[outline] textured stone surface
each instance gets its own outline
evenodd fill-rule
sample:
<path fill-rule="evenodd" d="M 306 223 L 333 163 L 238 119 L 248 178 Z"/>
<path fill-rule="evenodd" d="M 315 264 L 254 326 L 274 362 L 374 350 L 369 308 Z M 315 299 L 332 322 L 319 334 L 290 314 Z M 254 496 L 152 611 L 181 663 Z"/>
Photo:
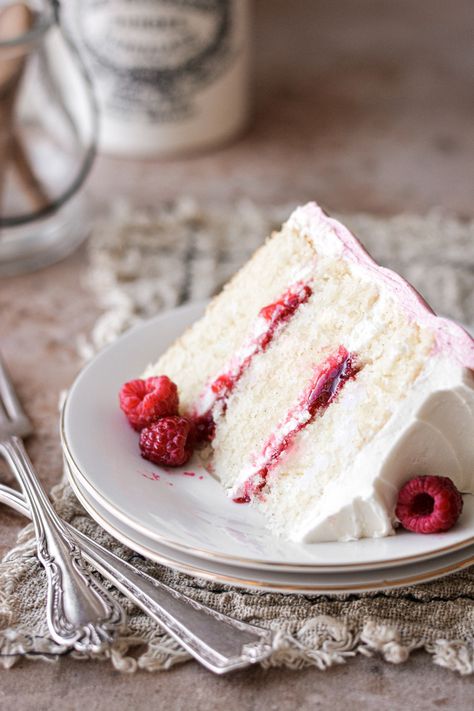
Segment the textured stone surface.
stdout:
<path fill-rule="evenodd" d="M 472 82 L 472 5 L 470 0 L 458 0 L 455 13 L 449 3 L 403 0 L 316 2 L 312 0 L 259 0 L 256 25 L 258 70 L 255 119 L 247 135 L 239 142 L 211 154 L 182 161 L 121 163 L 110 158 L 98 161 L 91 183 L 98 206 L 121 194 L 148 205 L 185 191 L 202 198 L 231 200 L 247 195 L 261 202 L 300 201 L 315 197 L 334 211 L 368 210 L 391 213 L 406 209 L 420 212 L 437 205 L 472 217 L 472 186 L 474 182 L 474 151 Z M 344 709 L 350 704 L 365 709 L 411 708 L 464 710 L 472 707 L 473 681 L 435 667 L 425 655 L 416 655 L 406 666 L 394 667 L 372 659 L 359 659 L 323 674 L 311 669 L 303 672 L 254 670 L 217 680 L 192 663 L 160 675 L 121 676 L 104 665 L 63 660 L 57 665 L 25 662 L 0 676 L 0 707 L 23 710 L 125 708 L 216 709 Z M 57 401 L 60 390 L 68 385 L 79 367 L 75 351 L 75 335 L 91 326 L 96 314 L 90 297 L 80 283 L 86 258 L 83 252 L 43 272 L 0 282 L 0 344 L 36 429 L 28 448 L 45 482 L 52 484 L 59 476 L 61 460 L 57 434 Z M 0 509 L 0 547 L 2 552 L 13 543 L 20 519 Z M 0 464 L 2 480 L 7 476 Z"/>
<path fill-rule="evenodd" d="M 474 679 L 462 679 L 433 666 L 425 655 L 414 655 L 408 666 L 393 667 L 375 659 L 356 658 L 348 666 L 334 667 L 324 673 L 314 669 L 291 671 L 253 669 L 227 677 L 216 678 L 191 663 L 160 674 L 140 672 L 134 677 L 122 675 L 100 664 L 65 660 L 59 665 L 23 663 L 2 675 L 0 690 L 0 708 L 26 711 L 88 711 L 134 709 L 152 709 L 180 711 L 199 709 L 206 711 L 236 710 L 241 711 L 316 711 L 320 710 L 345 711 L 350 707 L 364 711 L 379 711 L 383 709 L 406 709 L 412 711 L 461 711 L 471 709 Z"/>

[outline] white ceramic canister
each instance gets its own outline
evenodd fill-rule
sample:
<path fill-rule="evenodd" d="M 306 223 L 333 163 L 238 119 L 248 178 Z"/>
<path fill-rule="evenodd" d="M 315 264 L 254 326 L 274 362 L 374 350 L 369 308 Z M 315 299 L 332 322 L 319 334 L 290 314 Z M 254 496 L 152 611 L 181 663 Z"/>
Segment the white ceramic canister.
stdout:
<path fill-rule="evenodd" d="M 146 157 L 183 154 L 227 141 L 244 129 L 249 113 L 250 0 L 63 0 L 61 6 L 62 22 L 76 45 L 92 78 L 100 110 L 99 150 L 118 155 Z"/>

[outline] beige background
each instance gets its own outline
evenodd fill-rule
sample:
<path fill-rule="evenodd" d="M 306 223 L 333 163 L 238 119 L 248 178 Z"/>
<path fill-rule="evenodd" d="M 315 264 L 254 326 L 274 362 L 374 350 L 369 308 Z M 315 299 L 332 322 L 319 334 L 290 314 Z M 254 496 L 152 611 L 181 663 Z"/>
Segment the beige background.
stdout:
<path fill-rule="evenodd" d="M 442 0 L 292 0 L 259 0 L 255 23 L 257 71 L 254 121 L 243 139 L 214 153 L 181 161 L 124 163 L 103 158 L 96 164 L 90 185 L 96 206 L 101 210 L 116 196 L 132 197 L 138 203 L 152 205 L 185 192 L 206 200 L 231 200 L 247 195 L 258 202 L 301 201 L 315 197 L 331 210 L 393 213 L 401 210 L 424 211 L 436 205 L 472 218 L 474 174 L 474 107 L 473 78 L 474 56 L 474 12 L 471 0 L 449 3 Z M 323 674 L 314 669 L 299 672 L 257 669 L 219 680 L 191 663 L 167 673 L 122 676 L 105 664 L 61 660 L 60 664 L 24 662 L 0 676 L 0 708 L 23 709 L 190 709 L 330 709 L 337 711 L 353 704 L 362 709 L 471 709 L 474 681 L 433 666 L 425 654 L 417 654 L 406 666 L 394 667 L 377 660 L 361 658 Z M 60 476 L 60 454 L 57 433 L 57 402 L 60 389 L 69 385 L 78 368 L 75 345 L 76 335 L 90 327 L 97 312 L 81 281 L 86 262 L 84 249 L 63 263 L 38 273 L 0 282 L 0 345 L 36 429 L 27 446 L 44 480 L 51 484 Z M 22 521 L 2 508 L 0 512 L 0 549 L 3 553 L 13 542 Z"/>

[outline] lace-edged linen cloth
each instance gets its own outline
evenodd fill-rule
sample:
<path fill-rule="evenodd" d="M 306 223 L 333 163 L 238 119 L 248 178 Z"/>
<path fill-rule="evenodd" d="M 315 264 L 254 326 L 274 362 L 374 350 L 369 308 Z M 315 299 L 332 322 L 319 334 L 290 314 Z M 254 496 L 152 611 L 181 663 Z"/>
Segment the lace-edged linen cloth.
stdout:
<path fill-rule="evenodd" d="M 474 671 L 474 567 L 438 581 L 393 591 L 331 597 L 323 595 L 288 595 L 245 591 L 186 576 L 146 560 L 112 539 L 82 509 L 65 482 L 54 488 L 52 497 L 61 517 L 145 571 L 199 601 L 229 615 L 276 630 L 274 655 L 265 664 L 296 668 L 311 664 L 322 670 L 335 663 L 341 663 L 359 653 L 367 655 L 378 653 L 389 663 L 405 662 L 413 650 L 423 648 L 433 655 L 433 662 L 466 675 Z M 261 210 L 246 202 L 230 208 L 201 206 L 184 199 L 153 214 L 119 207 L 97 227 L 90 241 L 90 263 L 86 279 L 103 311 L 91 334 L 80 337 L 77 348 L 86 360 L 126 329 L 164 309 L 212 295 L 248 257 L 269 231 L 286 219 L 293 206 Z M 402 215 L 386 219 L 350 214 L 341 218 L 359 235 L 377 261 L 404 274 L 438 311 L 474 328 L 474 222 L 463 222 L 434 212 L 424 217 Z M 17 546 L 0 562 L 0 660 L 6 668 L 22 657 L 56 660 L 66 652 L 48 638 L 45 620 L 45 575 L 35 556 L 31 524 L 20 533 Z M 190 658 L 159 626 L 117 593 L 129 616 L 129 629 L 105 655 L 120 671 L 163 670 Z"/>

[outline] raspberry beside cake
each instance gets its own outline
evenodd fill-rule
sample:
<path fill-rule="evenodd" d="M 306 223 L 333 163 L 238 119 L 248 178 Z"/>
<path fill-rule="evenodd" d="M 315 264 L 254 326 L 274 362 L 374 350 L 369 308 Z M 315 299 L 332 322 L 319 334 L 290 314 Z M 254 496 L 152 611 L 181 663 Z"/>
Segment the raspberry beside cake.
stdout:
<path fill-rule="evenodd" d="M 210 304 L 204 317 L 190 329 L 146 372 L 146 376 L 167 374 L 179 387 L 181 413 L 197 419 L 204 439 L 210 440 L 200 456 L 236 502 L 257 504 L 273 530 L 286 538 L 303 541 L 343 540 L 391 535 L 398 489 L 409 478 L 427 474 L 449 476 L 461 491 L 474 493 L 474 341 L 455 323 L 436 317 L 419 295 L 398 275 L 375 264 L 356 239 L 340 223 L 326 216 L 314 202 L 296 210 L 279 233 L 274 234 Z"/>

